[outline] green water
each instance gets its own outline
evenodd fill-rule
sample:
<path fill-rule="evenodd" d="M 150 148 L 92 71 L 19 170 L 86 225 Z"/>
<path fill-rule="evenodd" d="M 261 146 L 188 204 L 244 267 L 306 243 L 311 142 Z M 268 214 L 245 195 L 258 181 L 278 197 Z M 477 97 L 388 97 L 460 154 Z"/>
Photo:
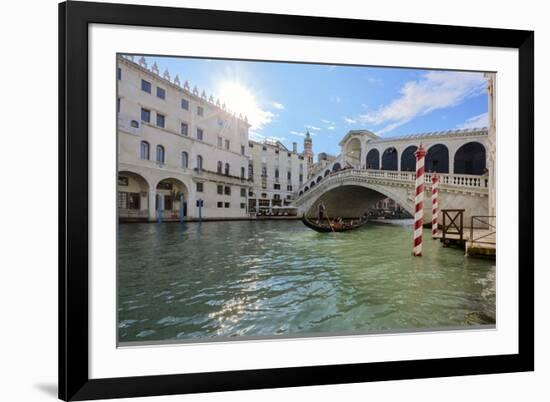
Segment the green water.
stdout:
<path fill-rule="evenodd" d="M 323 234 L 312 231 L 298 221 L 242 221 L 238 222 L 216 222 L 176 224 L 119 224 L 118 322 L 119 342 L 173 340 L 207 340 L 239 336 L 286 336 L 312 334 L 372 332 L 395 330 L 430 329 L 495 323 L 495 261 L 463 257 L 463 251 L 443 247 L 425 231 L 423 258 L 411 256 L 412 230 L 409 225 L 369 224 L 356 231 Z"/>

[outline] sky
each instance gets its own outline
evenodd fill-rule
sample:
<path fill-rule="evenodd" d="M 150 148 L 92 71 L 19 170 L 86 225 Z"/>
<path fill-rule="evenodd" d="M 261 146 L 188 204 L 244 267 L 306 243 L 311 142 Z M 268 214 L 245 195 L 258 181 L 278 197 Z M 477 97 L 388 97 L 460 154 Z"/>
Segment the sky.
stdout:
<path fill-rule="evenodd" d="M 200 94 L 204 89 L 208 97 L 212 95 L 233 110 L 247 115 L 250 124 L 249 137 L 260 141 L 267 138 L 277 139 L 290 149 L 295 141 L 301 151 L 306 130 L 312 135 L 314 153 L 325 152 L 337 155 L 340 151 L 339 142 L 349 130 L 367 129 L 382 137 L 390 137 L 417 133 L 486 126 L 488 106 L 484 73 L 435 70 L 291 63 L 164 57 L 145 57 L 149 68 L 156 62 L 162 75 L 167 68 L 173 80 L 177 73 L 182 84 L 187 80 L 192 89 L 196 85 Z"/>

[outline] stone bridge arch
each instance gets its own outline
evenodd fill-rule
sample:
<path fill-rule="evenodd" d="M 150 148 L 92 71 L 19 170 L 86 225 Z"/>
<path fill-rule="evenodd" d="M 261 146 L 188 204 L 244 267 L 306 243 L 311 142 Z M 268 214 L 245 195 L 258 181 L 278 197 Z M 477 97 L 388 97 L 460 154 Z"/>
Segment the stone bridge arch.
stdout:
<path fill-rule="evenodd" d="M 331 216 L 331 209 L 336 215 L 346 218 L 355 218 L 360 216 L 377 202 L 385 198 L 391 198 L 410 214 L 414 216 L 414 204 L 409 193 L 413 190 L 406 187 L 392 187 L 381 184 L 364 181 L 356 181 L 348 183 L 344 183 L 336 182 L 328 184 L 325 183 L 320 190 L 309 194 L 306 200 L 298 205 L 299 213 L 311 217 L 316 215 L 316 208 L 321 201 L 324 202 L 327 209 L 327 213 Z"/>

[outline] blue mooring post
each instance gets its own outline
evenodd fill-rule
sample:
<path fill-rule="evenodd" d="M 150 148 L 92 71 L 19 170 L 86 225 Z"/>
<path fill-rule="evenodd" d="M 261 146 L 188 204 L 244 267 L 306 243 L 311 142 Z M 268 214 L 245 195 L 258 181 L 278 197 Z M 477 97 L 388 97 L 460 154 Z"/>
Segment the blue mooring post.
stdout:
<path fill-rule="evenodd" d="M 184 198 L 183 194 L 181 195 L 180 196 L 180 224 L 183 224 L 184 222 Z"/>
<path fill-rule="evenodd" d="M 202 221 L 202 212 L 203 200 L 201 199 L 198 200 L 199 204 L 199 211 L 198 222 L 201 223 Z"/>
<path fill-rule="evenodd" d="M 162 194 L 158 194 L 157 197 L 158 197 L 157 204 L 157 223 L 162 223 L 163 219 L 163 196 Z"/>

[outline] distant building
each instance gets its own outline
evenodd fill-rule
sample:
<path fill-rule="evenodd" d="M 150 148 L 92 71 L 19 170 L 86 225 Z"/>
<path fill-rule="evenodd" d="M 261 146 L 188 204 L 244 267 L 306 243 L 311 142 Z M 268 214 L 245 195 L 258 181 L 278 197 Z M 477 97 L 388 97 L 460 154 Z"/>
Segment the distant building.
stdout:
<path fill-rule="evenodd" d="M 307 167 L 309 173 L 311 170 L 313 163 L 313 158 L 314 154 L 312 148 L 312 139 L 310 134 L 308 130 L 304 139 L 304 149 L 303 154 L 305 159 L 307 163 Z M 309 175 L 306 177 L 308 178 L 311 176 Z"/>
<path fill-rule="evenodd" d="M 337 159 L 337 157 L 333 155 L 328 154 L 324 152 L 322 152 L 318 154 L 317 158 L 317 162 L 311 165 L 309 177 L 311 178 L 311 177 L 315 176 L 325 168 L 330 165 Z"/>
<path fill-rule="evenodd" d="M 271 213 L 273 207 L 281 207 L 290 204 L 296 189 L 301 186 L 307 176 L 308 170 L 304 155 L 298 153 L 294 142 L 292 151 L 287 149 L 280 141 L 267 140 L 263 142 L 248 141 L 248 151 L 250 158 L 248 172 L 248 177 L 251 181 L 252 186 L 249 191 L 249 213 Z"/>

